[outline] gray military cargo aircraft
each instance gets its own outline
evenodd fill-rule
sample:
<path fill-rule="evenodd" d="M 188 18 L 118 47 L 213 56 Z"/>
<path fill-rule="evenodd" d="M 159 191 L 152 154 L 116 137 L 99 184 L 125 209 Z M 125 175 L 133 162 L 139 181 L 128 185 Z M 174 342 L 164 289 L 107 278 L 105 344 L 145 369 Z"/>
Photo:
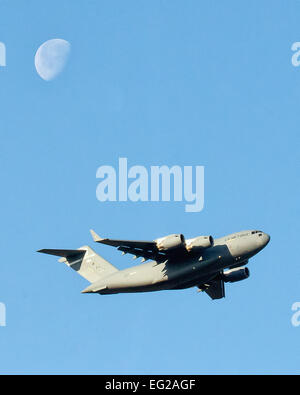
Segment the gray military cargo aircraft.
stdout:
<path fill-rule="evenodd" d="M 225 297 L 225 283 L 233 283 L 249 278 L 248 260 L 264 248 L 270 240 L 270 236 L 264 232 L 256 230 L 242 231 L 216 239 L 211 236 L 201 236 L 186 240 L 182 234 L 174 234 L 151 241 L 139 241 L 117 240 L 102 238 L 91 229 L 92 236 L 95 242 L 115 247 L 124 254 L 133 254 L 135 258 L 142 258 L 142 262 L 150 261 L 121 271 L 93 251 L 88 245 L 75 250 L 42 249 L 37 252 L 55 255 L 61 257 L 60 261 L 65 263 L 77 272 L 91 283 L 82 293 L 111 294 L 183 289 L 196 286 L 200 291 L 204 291 L 213 299 L 220 299 Z"/>

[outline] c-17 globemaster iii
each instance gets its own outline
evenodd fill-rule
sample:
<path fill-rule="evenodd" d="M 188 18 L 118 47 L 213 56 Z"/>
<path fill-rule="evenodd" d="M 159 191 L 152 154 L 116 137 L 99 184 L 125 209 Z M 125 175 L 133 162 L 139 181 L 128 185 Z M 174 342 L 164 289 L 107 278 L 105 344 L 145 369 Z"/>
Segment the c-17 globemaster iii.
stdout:
<path fill-rule="evenodd" d="M 124 254 L 133 254 L 135 258 L 142 258 L 143 263 L 123 270 L 119 270 L 92 250 L 88 245 L 75 250 L 42 249 L 37 251 L 61 257 L 60 261 L 65 263 L 77 272 L 91 283 L 82 293 L 114 294 L 119 293 L 127 293 L 182 289 L 196 286 L 200 291 L 204 291 L 213 299 L 220 299 L 225 297 L 225 291 L 224 284 L 241 281 L 249 277 L 249 270 L 246 266 L 249 260 L 266 246 L 270 239 L 270 235 L 258 230 L 242 231 L 216 239 L 211 236 L 201 236 L 186 240 L 182 234 L 174 234 L 151 241 L 140 241 L 118 240 L 102 238 L 91 230 L 94 241 L 115 247 Z"/>

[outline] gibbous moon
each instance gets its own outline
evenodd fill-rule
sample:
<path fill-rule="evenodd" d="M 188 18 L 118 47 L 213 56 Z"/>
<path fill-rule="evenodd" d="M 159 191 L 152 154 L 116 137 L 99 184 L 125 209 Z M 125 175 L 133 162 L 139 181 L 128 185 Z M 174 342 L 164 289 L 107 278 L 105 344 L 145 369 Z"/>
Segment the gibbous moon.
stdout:
<path fill-rule="evenodd" d="M 61 39 L 52 39 L 43 43 L 38 49 L 35 55 L 35 65 L 37 73 L 39 74 L 41 78 L 47 81 L 53 80 L 56 76 L 62 72 L 67 62 L 70 52 L 71 46 L 69 42 L 65 40 Z"/>

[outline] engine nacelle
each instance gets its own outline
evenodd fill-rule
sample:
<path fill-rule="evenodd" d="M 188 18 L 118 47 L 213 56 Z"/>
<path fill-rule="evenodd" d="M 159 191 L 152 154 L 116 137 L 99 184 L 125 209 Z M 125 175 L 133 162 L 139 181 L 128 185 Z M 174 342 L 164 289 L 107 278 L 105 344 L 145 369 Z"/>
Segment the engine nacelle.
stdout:
<path fill-rule="evenodd" d="M 241 281 L 248 278 L 250 276 L 250 272 L 248 268 L 246 267 L 239 267 L 241 268 L 237 268 L 229 270 L 225 272 L 223 272 L 222 278 L 224 282 L 228 282 L 232 283 L 236 282 Z"/>
<path fill-rule="evenodd" d="M 156 240 L 156 244 L 159 251 L 167 251 L 175 249 L 184 246 L 185 242 L 185 237 L 181 234 L 174 234 L 164 237 L 160 238 Z"/>
<path fill-rule="evenodd" d="M 214 245 L 214 240 L 212 236 L 200 236 L 195 238 L 186 240 L 185 245 L 186 243 L 186 248 L 188 252 L 195 250 L 208 248 Z"/>

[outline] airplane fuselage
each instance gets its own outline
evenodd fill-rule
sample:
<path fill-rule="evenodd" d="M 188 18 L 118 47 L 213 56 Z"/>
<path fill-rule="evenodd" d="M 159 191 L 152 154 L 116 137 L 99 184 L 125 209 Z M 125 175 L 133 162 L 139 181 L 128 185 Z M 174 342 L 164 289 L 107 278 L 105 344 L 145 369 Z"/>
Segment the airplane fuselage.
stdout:
<path fill-rule="evenodd" d="M 176 254 L 164 262 L 160 263 L 152 261 L 122 270 L 116 272 L 92 284 L 82 292 L 89 293 L 109 294 L 135 292 L 146 292 L 162 290 L 181 289 L 200 285 L 210 280 L 225 269 L 242 266 L 252 257 L 260 251 L 268 244 L 270 237 L 265 232 L 250 230 L 235 233 L 215 240 L 213 246 L 197 252 L 188 252 Z"/>

